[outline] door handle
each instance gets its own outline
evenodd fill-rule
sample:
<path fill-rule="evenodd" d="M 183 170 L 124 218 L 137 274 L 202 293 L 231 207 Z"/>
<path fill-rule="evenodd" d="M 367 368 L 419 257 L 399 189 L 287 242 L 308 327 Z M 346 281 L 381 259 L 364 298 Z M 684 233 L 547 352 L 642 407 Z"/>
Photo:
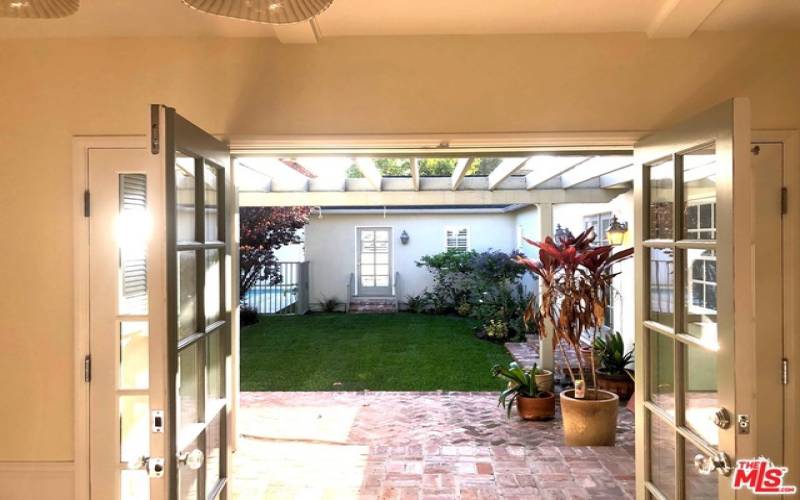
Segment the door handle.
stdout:
<path fill-rule="evenodd" d="M 152 457 L 142 456 L 128 462 L 128 469 L 135 470 L 145 470 L 150 477 L 157 478 L 162 477 L 164 473 L 164 459 L 160 457 Z"/>
<path fill-rule="evenodd" d="M 198 449 L 195 449 L 190 452 L 181 452 L 176 455 L 177 457 L 178 466 L 182 467 L 186 467 L 192 470 L 196 470 L 200 468 L 203 464 L 204 460 L 204 455 L 202 451 Z"/>
<path fill-rule="evenodd" d="M 729 458 L 725 453 L 719 452 L 711 456 L 707 456 L 701 453 L 696 455 L 694 458 L 694 464 L 697 471 L 703 475 L 709 475 L 716 470 L 720 475 L 727 476 L 732 472 L 732 466 Z"/>

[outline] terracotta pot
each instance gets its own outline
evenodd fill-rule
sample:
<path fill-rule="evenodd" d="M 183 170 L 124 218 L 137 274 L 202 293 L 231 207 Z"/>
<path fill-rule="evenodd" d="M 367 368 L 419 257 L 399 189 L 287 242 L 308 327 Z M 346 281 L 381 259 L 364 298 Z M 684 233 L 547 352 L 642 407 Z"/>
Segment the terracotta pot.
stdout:
<path fill-rule="evenodd" d="M 555 413 L 555 398 L 553 393 L 549 392 L 540 392 L 541 397 L 533 398 L 521 396 L 517 396 L 517 408 L 519 416 L 526 420 L 548 420 L 553 418 Z"/>
<path fill-rule="evenodd" d="M 553 392 L 554 387 L 554 383 L 553 372 L 549 370 L 541 370 L 542 373 L 534 375 L 535 380 L 537 387 L 540 391 L 549 392 Z"/>
<path fill-rule="evenodd" d="M 618 395 L 620 399 L 624 401 L 630 399 L 633 393 L 635 387 L 634 382 L 627 373 L 619 374 L 613 374 L 607 373 L 599 369 L 596 372 L 597 385 L 599 389 L 606 390 L 614 393 Z"/>
<path fill-rule="evenodd" d="M 574 399 L 574 389 L 564 390 L 560 395 L 560 400 L 563 422 L 565 443 L 569 446 L 611 446 L 615 444 L 619 398 L 616 394 L 602 390 L 597 391 L 597 399 Z M 587 397 L 594 397 L 595 390 L 587 390 Z"/>

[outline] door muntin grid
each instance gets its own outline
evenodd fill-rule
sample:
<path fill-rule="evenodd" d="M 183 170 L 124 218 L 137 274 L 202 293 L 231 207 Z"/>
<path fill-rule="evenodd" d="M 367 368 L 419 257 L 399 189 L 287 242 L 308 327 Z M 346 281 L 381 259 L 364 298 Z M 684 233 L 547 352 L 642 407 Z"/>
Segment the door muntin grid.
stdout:
<path fill-rule="evenodd" d="M 358 266 L 359 294 L 386 293 L 391 289 L 391 228 L 358 228 Z"/>
<path fill-rule="evenodd" d="M 719 445 L 719 430 L 710 419 L 721 403 L 717 389 L 717 358 L 719 354 L 717 278 L 719 264 L 717 260 L 717 177 L 720 166 L 716 158 L 715 144 L 709 143 L 645 164 L 643 185 L 645 274 L 645 336 L 647 363 L 645 403 L 648 451 L 646 487 L 666 498 L 717 498 L 717 476 L 697 476 L 686 454 L 691 449 L 707 454 L 713 454 Z M 666 452 L 662 445 L 667 442 L 673 443 Z M 657 466 L 659 461 L 670 466 Z"/>

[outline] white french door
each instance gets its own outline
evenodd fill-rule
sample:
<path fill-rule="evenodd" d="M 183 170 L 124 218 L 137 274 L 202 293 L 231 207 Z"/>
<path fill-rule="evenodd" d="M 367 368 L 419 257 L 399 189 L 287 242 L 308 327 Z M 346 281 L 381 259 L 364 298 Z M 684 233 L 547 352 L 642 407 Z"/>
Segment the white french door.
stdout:
<path fill-rule="evenodd" d="M 389 296 L 393 295 L 392 275 L 391 271 L 392 265 L 392 229 L 387 227 L 358 227 L 357 232 L 357 265 L 358 285 L 357 292 L 359 296 Z"/>
<path fill-rule="evenodd" d="M 735 334 L 748 335 L 746 330 L 737 330 L 734 320 L 735 270 L 734 184 L 738 173 L 749 171 L 750 141 L 749 102 L 735 98 L 666 131 L 656 133 L 635 144 L 635 162 L 641 168 L 635 182 L 637 239 L 636 252 L 637 306 L 637 405 L 636 422 L 637 444 L 637 498 L 700 499 L 734 498 L 729 476 L 737 456 L 737 423 Z M 746 357 L 741 357 L 740 374 L 749 372 Z"/>

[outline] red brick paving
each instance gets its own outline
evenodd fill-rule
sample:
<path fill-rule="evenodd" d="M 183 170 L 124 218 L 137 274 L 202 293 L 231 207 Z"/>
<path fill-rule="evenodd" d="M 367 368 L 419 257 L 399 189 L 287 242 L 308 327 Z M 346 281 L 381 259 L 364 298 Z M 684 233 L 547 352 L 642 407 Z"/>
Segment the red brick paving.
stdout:
<path fill-rule="evenodd" d="M 494 393 L 318 393 L 243 393 L 239 430 L 242 436 L 238 451 L 234 454 L 233 499 L 513 499 L 634 498 L 633 422 L 631 414 L 621 408 L 616 447 L 564 447 L 559 416 L 552 422 L 524 422 L 514 415 L 507 421 Z"/>

